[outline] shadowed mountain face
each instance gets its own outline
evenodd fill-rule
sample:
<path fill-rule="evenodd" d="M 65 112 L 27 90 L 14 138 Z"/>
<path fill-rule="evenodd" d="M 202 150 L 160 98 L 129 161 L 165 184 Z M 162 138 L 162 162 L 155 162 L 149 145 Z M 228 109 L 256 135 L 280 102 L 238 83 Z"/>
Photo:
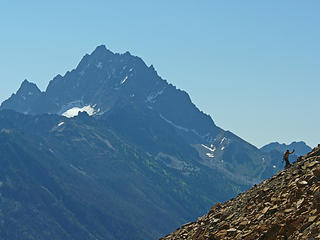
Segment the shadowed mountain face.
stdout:
<path fill-rule="evenodd" d="M 151 152 L 147 152 L 134 143 L 142 144 L 149 137 L 147 132 L 140 138 L 128 138 L 113 131 L 108 120 L 91 118 L 85 113 L 80 113 L 79 116 L 71 119 L 55 115 L 25 115 L 8 110 L 0 112 L 0 177 L 0 238 L 9 240 L 42 239 L 155 239 L 172 230 L 185 221 L 189 221 L 209 207 L 212 203 L 232 197 L 236 191 L 242 191 L 247 187 L 229 179 L 219 172 L 197 163 L 197 151 L 180 137 L 172 126 L 165 122 L 159 122 L 159 132 L 147 147 Z M 170 144 L 165 141 L 172 138 Z M 127 117 L 133 120 L 127 112 Z"/>
<path fill-rule="evenodd" d="M 203 113 L 192 103 L 188 94 L 178 89 L 160 78 L 152 66 L 148 67 L 141 59 L 128 53 L 122 54 L 115 54 L 100 45 L 93 53 L 85 55 L 77 67 L 63 76 L 59 75 L 50 82 L 45 92 L 41 92 L 32 82 L 24 81 L 19 90 L 0 106 L 0 127 L 1 135 L 0 148 L 3 158 L 0 191 L 4 210 L 1 216 L 3 229 L 0 233 L 3 239 L 23 239 L 24 234 L 28 234 L 29 239 L 62 239 L 154 239 L 172 230 L 180 224 L 204 213 L 214 202 L 226 200 L 277 172 L 281 167 L 281 153 L 275 152 L 265 153 L 235 135 L 216 126 L 210 116 Z M 17 229 L 15 238 L 9 238 L 13 229 Z M 42 224 L 39 230 L 38 221 Z M 11 109 L 21 113 L 7 110 Z"/>

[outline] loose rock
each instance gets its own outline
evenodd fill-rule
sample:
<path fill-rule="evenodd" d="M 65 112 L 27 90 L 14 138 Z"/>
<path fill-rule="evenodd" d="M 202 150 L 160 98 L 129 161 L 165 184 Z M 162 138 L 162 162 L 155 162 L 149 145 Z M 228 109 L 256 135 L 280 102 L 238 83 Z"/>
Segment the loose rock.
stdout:
<path fill-rule="evenodd" d="M 312 150 L 313 151 L 302 157 L 289 168 L 280 172 L 271 178 L 258 185 L 254 186 L 246 192 L 238 195 L 239 196 L 223 204 L 219 203 L 211 208 L 210 213 L 199 219 L 206 219 L 206 221 L 190 223 L 186 224 L 171 234 L 161 239 L 166 240 L 178 240 L 182 239 L 197 240 L 208 240 L 237 239 L 256 240 L 260 239 L 269 240 L 275 240 L 286 239 L 290 240 L 303 239 L 320 239 L 320 169 L 319 165 L 320 161 L 320 145 Z"/>

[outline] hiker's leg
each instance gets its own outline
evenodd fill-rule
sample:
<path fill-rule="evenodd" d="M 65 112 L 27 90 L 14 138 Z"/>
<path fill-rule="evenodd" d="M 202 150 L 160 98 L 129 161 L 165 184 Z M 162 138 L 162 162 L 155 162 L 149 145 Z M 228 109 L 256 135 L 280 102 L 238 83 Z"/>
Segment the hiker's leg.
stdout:
<path fill-rule="evenodd" d="M 284 159 L 286 160 L 286 166 L 285 167 L 287 168 L 291 166 L 291 165 L 288 159 Z"/>

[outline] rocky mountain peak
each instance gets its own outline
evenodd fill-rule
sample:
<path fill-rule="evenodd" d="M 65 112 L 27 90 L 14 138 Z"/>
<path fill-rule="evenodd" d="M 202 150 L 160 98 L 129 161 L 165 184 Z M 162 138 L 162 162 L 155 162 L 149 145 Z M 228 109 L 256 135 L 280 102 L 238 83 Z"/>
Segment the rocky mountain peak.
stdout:
<path fill-rule="evenodd" d="M 115 55 L 115 53 L 114 53 L 108 49 L 107 49 L 105 45 L 99 45 L 101 46 L 97 46 L 94 51 L 90 54 L 91 57 L 98 58 L 104 58 L 109 56 L 110 57 Z"/>
<path fill-rule="evenodd" d="M 35 85 L 37 84 L 32 83 L 27 80 L 24 80 L 21 85 L 16 94 L 12 94 L 10 98 L 6 100 L 1 104 L 0 109 L 14 109 L 17 111 L 24 113 L 28 113 L 30 112 L 32 107 L 38 107 L 37 103 L 39 98 L 41 98 L 42 94 L 41 90 Z"/>
<path fill-rule="evenodd" d="M 95 50 L 93 52 L 95 53 L 100 52 L 104 52 L 109 51 L 104 44 L 97 46 Z"/>
<path fill-rule="evenodd" d="M 39 88 L 38 89 L 37 85 L 31 82 L 29 82 L 26 78 L 22 83 L 20 87 L 17 92 L 17 95 L 31 95 L 35 94 L 39 95 L 41 92 Z"/>
<path fill-rule="evenodd" d="M 200 218 L 195 222 L 186 224 L 171 234 L 163 238 L 163 240 L 192 239 L 249 239 L 247 240 L 262 239 L 272 240 L 279 239 L 320 239 L 320 144 L 306 155 L 300 158 L 289 168 L 280 172 L 258 185 L 253 186 L 252 188 L 223 204 L 219 203 L 212 207 L 208 214 Z"/>
<path fill-rule="evenodd" d="M 32 83 L 30 82 L 26 79 L 21 83 L 21 86 L 20 87 L 24 85 L 28 85 Z"/>
<path fill-rule="evenodd" d="M 119 101 L 133 102 L 143 108 L 155 111 L 160 116 L 181 129 L 190 129 L 190 132 L 195 132 L 209 136 L 214 128 L 214 135 L 217 130 L 211 118 L 201 113 L 191 101 L 187 93 L 178 89 L 161 78 L 152 65 L 148 67 L 142 59 L 127 52 L 123 54 L 114 53 L 107 49 L 105 45 L 100 45 L 90 54 L 86 54 L 81 60 L 77 67 L 63 75 L 58 75 L 50 81 L 46 90 L 38 99 L 33 98 L 32 101 L 28 98 L 22 100 L 12 97 L 0 108 L 17 110 L 25 113 L 27 108 L 29 114 L 54 113 L 61 114 L 73 108 L 94 107 L 95 112 L 101 114 L 109 111 L 115 107 Z M 29 82 L 24 82 L 21 86 L 28 86 L 38 89 Z"/>

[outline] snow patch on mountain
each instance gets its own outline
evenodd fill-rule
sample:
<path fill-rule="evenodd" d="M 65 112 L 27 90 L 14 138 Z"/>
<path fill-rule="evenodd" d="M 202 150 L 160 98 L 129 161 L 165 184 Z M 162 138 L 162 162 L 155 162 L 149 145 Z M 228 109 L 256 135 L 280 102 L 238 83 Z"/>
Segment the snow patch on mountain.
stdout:
<path fill-rule="evenodd" d="M 211 158 L 213 158 L 215 156 L 211 153 L 206 153 L 207 156 Z"/>
<path fill-rule="evenodd" d="M 58 125 L 58 127 L 62 126 L 64 123 L 65 122 L 60 122 Z"/>
<path fill-rule="evenodd" d="M 63 105 L 59 111 L 58 112 L 59 115 L 61 115 L 66 112 L 66 111 L 75 107 L 81 108 L 85 105 L 84 104 L 82 100 L 76 100 L 69 102 Z"/>
<path fill-rule="evenodd" d="M 88 115 L 91 116 L 97 113 L 97 111 L 92 107 L 90 106 L 92 105 L 88 105 L 81 108 L 77 107 L 74 107 L 68 110 L 63 113 L 62 112 L 62 116 L 64 116 L 70 118 L 77 116 L 78 116 L 79 112 L 87 112 Z"/>
<path fill-rule="evenodd" d="M 120 85 L 124 84 L 128 79 L 128 76 L 127 76 L 121 81 Z"/>
<path fill-rule="evenodd" d="M 202 146 L 203 147 L 212 152 L 213 152 L 217 149 L 214 147 L 215 148 L 211 148 L 203 144 L 201 144 Z"/>
<path fill-rule="evenodd" d="M 221 145 L 226 139 L 226 137 L 223 137 L 220 143 Z"/>

